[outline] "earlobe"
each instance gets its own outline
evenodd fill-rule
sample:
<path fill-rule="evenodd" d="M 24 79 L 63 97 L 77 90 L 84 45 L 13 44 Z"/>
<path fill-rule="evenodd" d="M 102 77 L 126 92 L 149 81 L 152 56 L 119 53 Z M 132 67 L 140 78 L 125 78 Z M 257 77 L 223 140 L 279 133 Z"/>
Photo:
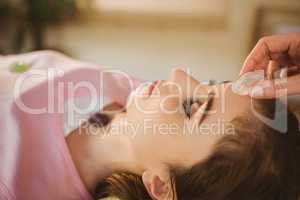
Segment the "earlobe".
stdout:
<path fill-rule="evenodd" d="M 145 171 L 142 176 L 142 179 L 148 193 L 151 197 L 154 200 L 163 200 L 167 199 L 167 198 L 170 193 L 169 187 L 167 182 L 160 177 L 160 176 L 156 174 L 152 174 L 151 172 L 147 171 Z"/>

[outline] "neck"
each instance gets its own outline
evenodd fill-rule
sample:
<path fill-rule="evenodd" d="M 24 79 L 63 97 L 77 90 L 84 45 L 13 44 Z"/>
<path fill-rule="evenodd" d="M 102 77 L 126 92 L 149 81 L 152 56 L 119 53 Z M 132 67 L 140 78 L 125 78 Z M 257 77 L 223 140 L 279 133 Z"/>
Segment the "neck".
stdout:
<path fill-rule="evenodd" d="M 97 128 L 96 132 L 91 133 L 90 129 L 81 127 L 72 132 L 66 139 L 72 158 L 81 178 L 88 190 L 92 193 L 100 180 L 102 180 L 106 177 L 117 171 L 129 171 L 135 173 L 140 174 L 142 170 L 137 163 L 131 148 L 130 136 L 126 136 L 126 134 L 119 132 L 112 128 L 113 125 L 120 124 L 119 122 L 124 118 L 124 114 L 120 114 L 116 115 L 110 124 L 101 128 Z M 121 128 L 117 130 L 123 130 Z"/>

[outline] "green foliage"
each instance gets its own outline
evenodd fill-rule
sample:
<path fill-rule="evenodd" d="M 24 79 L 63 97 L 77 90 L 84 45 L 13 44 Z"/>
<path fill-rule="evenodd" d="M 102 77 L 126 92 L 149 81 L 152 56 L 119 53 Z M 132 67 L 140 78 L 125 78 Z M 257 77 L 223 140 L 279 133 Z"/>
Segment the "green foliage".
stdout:
<path fill-rule="evenodd" d="M 25 41 L 29 34 L 31 36 L 33 45 L 33 50 L 38 50 L 46 48 L 44 43 L 44 39 L 45 31 L 49 25 L 62 22 L 66 17 L 72 17 L 76 15 L 77 9 L 77 0 L 20 0 L 16 1 L 6 0 L 0 0 L 0 27 L 1 25 L 1 19 L 3 19 L 2 23 L 8 19 L 6 18 L 15 19 L 11 20 L 14 25 L 16 30 L 14 34 L 14 38 L 12 42 L 12 49 L 14 53 L 20 52 L 24 46 Z"/>

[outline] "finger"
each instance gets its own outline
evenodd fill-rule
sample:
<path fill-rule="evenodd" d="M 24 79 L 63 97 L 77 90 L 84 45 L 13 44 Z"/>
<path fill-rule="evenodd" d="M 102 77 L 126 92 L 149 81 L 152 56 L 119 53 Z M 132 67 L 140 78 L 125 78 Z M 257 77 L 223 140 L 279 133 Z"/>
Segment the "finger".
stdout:
<path fill-rule="evenodd" d="M 280 72 L 279 78 L 282 79 L 284 79 L 288 77 L 288 68 L 283 68 Z"/>
<path fill-rule="evenodd" d="M 280 79 L 285 78 L 287 77 L 296 75 L 300 73 L 300 71 L 299 67 L 295 66 L 291 66 L 293 67 L 286 67 L 276 71 L 273 74 L 273 79 Z"/>
<path fill-rule="evenodd" d="M 289 51 L 288 49 L 288 53 L 293 62 L 293 65 L 300 66 L 300 32 L 295 33 L 291 34 L 290 39 L 291 40 L 293 41 L 290 46 Z"/>
<path fill-rule="evenodd" d="M 296 75 L 300 73 L 300 68 L 297 66 L 291 66 L 293 67 L 289 67 L 287 71 L 287 76 L 292 76 Z"/>
<path fill-rule="evenodd" d="M 276 98 L 282 96 L 289 95 L 293 95 L 300 94 L 300 75 L 296 75 L 286 78 L 282 79 L 268 80 L 262 81 L 256 85 L 255 86 L 255 87 L 250 89 L 250 93 L 249 93 L 251 97 L 261 99 L 269 99 Z"/>
<path fill-rule="evenodd" d="M 266 44 L 262 38 L 256 45 L 250 53 L 246 59 L 240 72 L 240 76 L 248 72 L 260 69 L 264 69 L 268 64 L 270 60 L 269 54 L 269 50 L 267 45 Z"/>
<path fill-rule="evenodd" d="M 268 80 L 269 80 L 276 78 L 274 77 L 277 70 L 278 71 L 280 68 L 280 66 L 278 62 L 274 61 L 271 60 L 268 65 L 266 76 Z"/>
<path fill-rule="evenodd" d="M 300 40 L 299 33 L 297 34 L 287 34 L 264 37 L 260 39 L 254 48 L 246 59 L 241 71 L 240 74 L 241 75 L 247 72 L 259 69 L 265 69 L 267 66 L 270 60 L 275 60 L 283 66 L 286 66 L 294 64 L 291 58 L 295 58 L 300 55 Z"/>

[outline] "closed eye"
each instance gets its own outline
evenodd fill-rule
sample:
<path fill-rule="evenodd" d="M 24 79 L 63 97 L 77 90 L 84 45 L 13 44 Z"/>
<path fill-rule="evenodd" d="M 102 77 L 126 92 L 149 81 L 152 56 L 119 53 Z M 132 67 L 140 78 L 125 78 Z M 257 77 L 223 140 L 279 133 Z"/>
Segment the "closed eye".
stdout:
<path fill-rule="evenodd" d="M 188 99 L 184 100 L 183 104 L 182 104 L 185 114 L 188 118 L 191 118 L 193 114 L 193 107 L 197 106 L 200 107 L 202 103 L 198 100 L 191 98 L 186 98 Z"/>
<path fill-rule="evenodd" d="M 186 116 L 190 119 L 193 115 L 200 107 L 205 101 L 208 101 L 208 104 L 206 108 L 206 111 L 209 111 L 211 108 L 213 100 L 214 94 L 215 93 L 210 92 L 207 97 L 207 99 L 200 101 L 202 100 L 192 98 L 188 98 L 183 102 L 182 106 Z"/>

